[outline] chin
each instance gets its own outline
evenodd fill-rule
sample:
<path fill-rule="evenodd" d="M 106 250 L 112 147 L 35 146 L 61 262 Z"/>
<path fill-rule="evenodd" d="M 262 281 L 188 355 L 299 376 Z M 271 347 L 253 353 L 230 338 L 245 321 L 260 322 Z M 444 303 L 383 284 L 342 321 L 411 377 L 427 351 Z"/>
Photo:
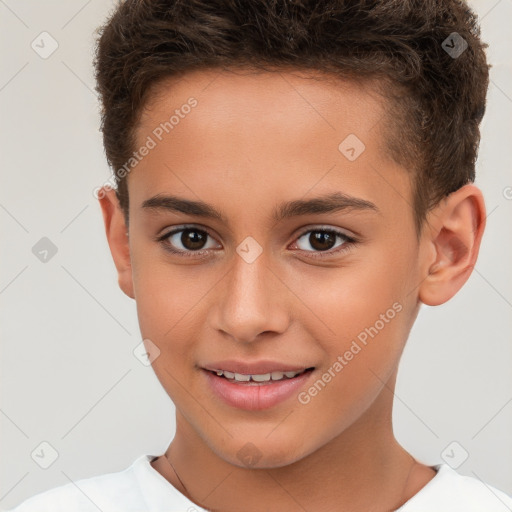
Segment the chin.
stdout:
<path fill-rule="evenodd" d="M 220 447 L 210 445 L 216 455 L 230 464 L 242 468 L 253 469 L 251 468 L 264 469 L 277 468 L 290 465 L 302 459 L 315 449 L 313 447 L 306 446 L 301 436 L 293 436 L 291 433 L 287 435 L 282 431 L 280 435 L 271 434 L 270 437 L 275 436 L 274 440 L 267 438 L 267 433 L 263 433 L 259 432 L 259 435 L 234 438 L 230 438 L 227 443 Z"/>

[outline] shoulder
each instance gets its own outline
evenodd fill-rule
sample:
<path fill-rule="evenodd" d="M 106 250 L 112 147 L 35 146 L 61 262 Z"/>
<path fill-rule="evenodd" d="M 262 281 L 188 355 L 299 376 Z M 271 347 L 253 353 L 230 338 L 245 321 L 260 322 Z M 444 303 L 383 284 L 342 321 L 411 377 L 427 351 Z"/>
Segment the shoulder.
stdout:
<path fill-rule="evenodd" d="M 13 509 L 7 512 L 70 512 L 97 512 L 101 510 L 107 512 L 143 511 L 146 507 L 138 485 L 137 468 L 148 461 L 150 456 L 143 455 L 135 460 L 131 466 L 120 472 L 108 473 L 75 481 L 44 491 L 29 498 Z"/>
<path fill-rule="evenodd" d="M 450 512 L 506 512 L 512 510 L 512 497 L 477 478 L 461 475 L 445 463 L 434 467 L 438 473 L 431 481 L 396 512 L 432 512 L 432 510 L 450 510 Z"/>

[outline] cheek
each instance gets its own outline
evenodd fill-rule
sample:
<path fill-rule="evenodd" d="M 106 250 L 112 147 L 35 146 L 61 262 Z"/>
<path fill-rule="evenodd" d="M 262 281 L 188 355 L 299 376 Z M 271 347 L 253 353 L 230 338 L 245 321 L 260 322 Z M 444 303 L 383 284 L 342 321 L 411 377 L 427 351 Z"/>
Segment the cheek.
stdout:
<path fill-rule="evenodd" d="M 365 272 L 358 276 L 353 274 L 342 281 L 335 281 L 321 290 L 326 293 L 310 294 L 315 311 L 329 329 L 329 335 L 322 337 L 319 333 L 319 323 L 317 318 L 308 321 L 310 330 L 321 345 L 325 355 L 316 381 L 308 388 L 303 390 L 299 401 L 306 409 L 305 414 L 323 418 L 323 429 L 331 428 L 330 433 L 324 432 L 325 436 L 334 435 L 354 422 L 373 402 L 382 390 L 383 383 L 387 382 L 398 364 L 410 328 L 411 308 L 405 304 L 399 287 L 395 288 L 380 274 Z"/>
<path fill-rule="evenodd" d="M 187 394 L 184 390 L 190 386 L 190 370 L 194 364 L 194 341 L 201 323 L 195 307 L 203 294 L 190 285 L 190 280 L 174 274 L 169 265 L 149 264 L 145 267 L 139 267 L 134 280 L 137 313 L 140 331 L 143 339 L 149 339 L 160 350 L 151 363 L 154 373 L 169 396 L 176 404 L 186 403 Z"/>
<path fill-rule="evenodd" d="M 343 371 L 338 364 L 336 375 L 344 375 L 332 388 L 356 386 L 349 392 L 364 394 L 364 388 L 378 382 L 370 370 L 383 378 L 387 376 L 399 358 L 412 324 L 415 306 L 411 272 L 413 255 L 377 248 L 372 253 L 368 252 L 358 260 L 353 259 L 345 268 L 328 269 L 322 274 L 317 271 L 303 274 L 300 281 L 300 296 L 313 314 L 306 312 L 301 320 L 315 339 L 320 343 L 326 356 L 323 362 L 325 369 L 331 368 L 341 355 Z"/>
<path fill-rule="evenodd" d="M 141 329 L 159 338 L 164 337 L 183 318 L 190 323 L 190 314 L 195 308 L 210 285 L 208 279 L 204 279 L 199 266 L 172 264 L 162 249 L 142 246 L 132 249 L 133 282 L 137 307 Z M 197 277 L 201 273 L 201 279 Z"/>
<path fill-rule="evenodd" d="M 301 273 L 300 279 L 294 278 L 290 286 L 311 312 L 301 318 L 309 318 L 316 322 L 316 331 L 323 325 L 326 336 L 336 339 L 349 339 L 373 325 L 379 320 L 382 314 L 395 320 L 396 306 L 393 310 L 394 303 L 399 303 L 405 306 L 404 302 L 412 299 L 411 288 L 407 283 L 409 279 L 406 261 L 398 261 L 394 258 L 385 259 L 383 255 L 371 258 L 371 254 L 362 261 L 351 261 L 346 266 L 338 268 L 312 269 Z M 312 329 L 314 324 L 310 323 Z"/>
<path fill-rule="evenodd" d="M 178 267 L 159 263 L 157 259 L 148 260 L 146 265 L 139 259 L 134 269 L 134 286 L 138 319 L 140 331 L 143 338 L 151 340 L 160 350 L 160 355 L 153 363 L 155 371 L 159 368 L 175 369 L 182 366 L 191 356 L 190 352 L 191 342 L 195 337 L 194 330 L 202 323 L 197 314 L 197 306 L 204 294 L 204 289 L 197 279 L 182 275 L 183 271 Z"/>

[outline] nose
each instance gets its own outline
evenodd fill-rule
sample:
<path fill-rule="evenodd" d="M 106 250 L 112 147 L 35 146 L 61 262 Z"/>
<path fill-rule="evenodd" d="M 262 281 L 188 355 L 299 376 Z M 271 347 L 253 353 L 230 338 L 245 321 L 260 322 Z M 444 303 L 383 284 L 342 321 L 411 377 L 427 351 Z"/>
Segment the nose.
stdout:
<path fill-rule="evenodd" d="M 263 254 L 251 263 L 246 262 L 243 258 L 235 253 L 231 269 L 219 285 L 219 290 L 216 296 L 211 318 L 214 328 L 225 333 L 236 341 L 243 343 L 251 343 L 262 338 L 263 334 L 277 334 L 285 332 L 291 320 L 286 308 L 286 287 L 276 275 L 276 272 L 269 267 L 267 258 Z"/>

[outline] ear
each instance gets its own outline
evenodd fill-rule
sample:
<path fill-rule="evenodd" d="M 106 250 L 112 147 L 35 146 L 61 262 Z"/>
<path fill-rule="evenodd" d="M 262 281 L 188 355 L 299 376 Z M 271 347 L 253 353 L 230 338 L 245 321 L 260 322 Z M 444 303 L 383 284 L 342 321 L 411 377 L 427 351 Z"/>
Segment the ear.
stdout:
<path fill-rule="evenodd" d="M 103 186 L 98 193 L 98 197 L 102 211 L 106 234 L 111 253 L 118 273 L 118 282 L 121 289 L 125 294 L 131 298 L 135 298 L 133 288 L 133 283 L 128 231 L 125 221 L 124 215 L 114 189 Z"/>
<path fill-rule="evenodd" d="M 465 185 L 445 198 L 441 203 L 428 214 L 422 235 L 425 252 L 425 262 L 423 272 L 423 280 L 419 287 L 419 300 L 425 304 L 433 306 L 443 304 L 454 296 L 469 278 L 476 262 L 485 226 L 486 217 L 484 200 L 481 192 L 475 185 Z"/>

